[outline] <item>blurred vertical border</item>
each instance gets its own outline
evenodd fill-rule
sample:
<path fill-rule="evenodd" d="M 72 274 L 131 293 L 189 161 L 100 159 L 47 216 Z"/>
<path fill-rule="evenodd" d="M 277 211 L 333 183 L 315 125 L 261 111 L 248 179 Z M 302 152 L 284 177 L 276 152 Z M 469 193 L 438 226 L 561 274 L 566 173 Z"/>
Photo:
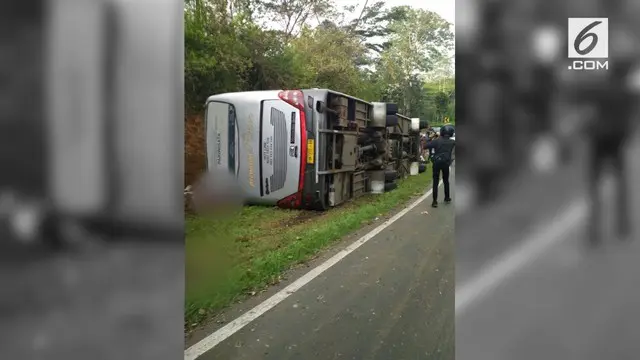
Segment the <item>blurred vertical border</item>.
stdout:
<path fill-rule="evenodd" d="M 0 284 L 0 359 L 177 359 L 183 357 L 184 254 L 183 171 L 184 68 L 183 2 L 175 0 L 30 0 L 1 2 L 0 13 Z M 57 247 L 21 243 L 18 238 L 36 232 L 41 243 L 48 243 L 51 237 L 75 238 L 75 242 L 57 241 Z"/>

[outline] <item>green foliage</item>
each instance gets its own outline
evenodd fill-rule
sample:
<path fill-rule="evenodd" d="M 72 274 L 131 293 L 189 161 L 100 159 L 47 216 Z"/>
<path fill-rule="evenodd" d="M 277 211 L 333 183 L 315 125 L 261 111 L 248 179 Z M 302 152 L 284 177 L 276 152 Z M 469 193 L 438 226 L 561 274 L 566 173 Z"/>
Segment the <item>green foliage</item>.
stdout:
<path fill-rule="evenodd" d="M 442 123 L 444 118 L 448 117 L 451 122 L 455 123 L 455 87 L 454 78 L 449 79 L 442 79 L 438 81 L 430 82 L 424 84 L 423 93 L 423 102 L 424 106 L 423 111 L 423 117 L 431 122 L 431 123 L 438 124 Z"/>
<path fill-rule="evenodd" d="M 389 25 L 392 23 L 406 20 L 407 16 L 406 7 L 396 7 L 386 11 L 384 9 L 385 4 L 384 1 L 378 1 L 363 9 L 360 17 L 351 21 L 344 28 L 350 31 L 351 33 L 360 37 L 367 48 L 375 53 L 379 54 L 388 49 L 391 45 L 387 38 L 395 31 Z M 375 38 L 381 38 L 386 39 L 381 42 L 371 41 Z M 345 10 L 353 12 L 355 8 Z"/>

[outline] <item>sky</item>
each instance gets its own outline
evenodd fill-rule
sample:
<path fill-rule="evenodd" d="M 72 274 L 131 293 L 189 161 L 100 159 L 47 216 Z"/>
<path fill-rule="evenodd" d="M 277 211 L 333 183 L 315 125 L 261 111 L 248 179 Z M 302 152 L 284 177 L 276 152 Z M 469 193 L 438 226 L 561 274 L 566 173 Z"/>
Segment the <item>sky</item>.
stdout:
<path fill-rule="evenodd" d="M 388 9 L 396 6 L 409 6 L 435 12 L 448 22 L 455 25 L 455 0 L 385 0 L 386 6 Z M 366 1 L 367 0 L 333 0 L 339 9 L 348 6 L 356 5 L 356 11 L 350 14 L 346 14 L 347 20 L 354 19 L 358 17 Z M 376 2 L 376 0 L 369 0 L 368 6 Z M 267 24 L 274 27 L 274 24 Z M 451 31 L 455 30 L 453 27 Z"/>
<path fill-rule="evenodd" d="M 403 6 L 404 5 L 431 11 L 436 13 L 449 22 L 455 25 L 455 0 L 386 0 L 387 7 Z M 354 14 L 354 18 L 358 16 L 366 0 L 334 0 L 338 6 L 358 5 L 357 10 Z M 370 4 L 376 1 L 374 0 L 369 0 Z"/>

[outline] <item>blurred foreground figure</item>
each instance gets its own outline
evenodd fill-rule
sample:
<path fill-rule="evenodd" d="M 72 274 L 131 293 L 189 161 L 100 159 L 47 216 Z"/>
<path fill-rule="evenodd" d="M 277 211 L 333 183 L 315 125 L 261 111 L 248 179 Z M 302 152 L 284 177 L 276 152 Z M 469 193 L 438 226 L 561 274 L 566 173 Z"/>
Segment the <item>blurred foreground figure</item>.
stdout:
<path fill-rule="evenodd" d="M 638 97 L 630 83 L 637 62 L 631 29 L 620 16 L 621 6 L 612 2 L 608 4 L 610 31 L 610 69 L 597 75 L 589 74 L 598 80 L 588 79 L 587 83 L 576 87 L 574 95 L 578 101 L 585 105 L 593 105 L 594 115 L 587 123 L 587 136 L 591 152 L 589 168 L 589 192 L 591 197 L 590 228 L 589 241 L 592 246 L 601 243 L 601 235 L 603 201 L 600 186 L 607 169 L 607 165 L 611 165 L 613 175 L 615 180 L 617 213 L 616 235 L 622 239 L 628 239 L 631 233 L 630 222 L 630 210 L 628 200 L 628 186 L 626 166 L 626 144 L 632 135 L 635 112 Z"/>
<path fill-rule="evenodd" d="M 452 125 L 445 125 L 440 130 L 440 137 L 427 142 L 426 146 L 428 150 L 433 150 L 433 186 L 432 199 L 433 197 L 432 207 L 436 208 L 438 205 L 438 188 L 441 172 L 442 174 L 445 196 L 444 200 L 446 204 L 451 202 L 449 177 L 450 173 L 450 167 L 452 163 L 452 155 L 455 145 L 455 141 L 451 139 L 455 131 Z"/>
<path fill-rule="evenodd" d="M 533 30 L 532 40 L 534 60 L 530 70 L 531 86 L 525 93 L 525 102 L 532 121 L 530 121 L 533 140 L 534 167 L 539 171 L 551 171 L 555 168 L 558 152 L 566 156 L 566 142 L 556 134 L 557 127 L 554 123 L 554 107 L 558 94 L 557 87 L 558 83 L 556 74 L 557 62 L 560 56 L 560 49 L 564 44 L 560 41 L 562 32 L 555 24 L 552 17 L 543 10 L 541 23 L 537 24 Z M 539 155 L 546 149 L 550 150 L 556 155 L 549 159 Z M 569 159 L 565 156 L 561 159 L 566 163 Z"/>
<path fill-rule="evenodd" d="M 474 167 L 473 172 L 477 190 L 477 199 L 480 204 L 486 204 L 494 200 L 500 193 L 509 168 L 509 150 L 510 118 L 507 105 L 514 101 L 512 77 L 508 69 L 508 63 L 505 59 L 505 38 L 504 21 L 507 9 L 503 1 L 493 1 L 485 4 L 480 13 L 480 32 L 468 63 L 463 66 L 470 66 L 467 72 L 475 71 L 468 77 L 461 75 L 465 83 L 463 89 L 468 86 L 471 88 L 466 96 L 470 109 L 463 114 L 468 120 L 462 121 L 473 130 L 472 142 L 467 147 L 466 140 L 464 146 L 470 150 L 461 155 L 462 159 L 469 158 L 468 164 Z"/>
<path fill-rule="evenodd" d="M 3 13 L 5 33 L 15 32 L 14 38 L 5 39 L 1 77 L 7 80 L 2 89 L 0 133 L 0 223 L 5 235 L 3 245 L 12 240 L 14 244 L 31 245 L 45 244 L 57 247 L 69 243 L 85 242 L 87 232 L 98 234 L 100 238 L 180 239 L 183 230 L 179 174 L 182 168 L 179 136 L 182 107 L 180 98 L 181 64 L 180 56 L 172 54 L 180 43 L 180 19 L 170 12 L 181 9 L 178 2 L 166 2 L 156 7 L 156 20 L 161 16 L 172 23 L 161 30 L 155 29 L 150 23 L 133 18 L 144 5 L 138 1 L 122 5 L 119 1 L 103 0 L 88 1 L 52 0 L 28 2 L 8 8 Z M 156 44 L 157 37 L 167 40 Z"/>
<path fill-rule="evenodd" d="M 230 173 L 219 173 L 215 179 L 210 173 L 205 173 L 198 181 L 193 188 L 189 188 L 193 210 L 201 214 L 206 214 L 212 216 L 223 216 L 228 215 L 241 208 L 243 201 L 240 187 L 234 174 Z"/>
<path fill-rule="evenodd" d="M 171 0 L 149 2 L 132 0 L 29 0 L 21 2 L 4 2 L 0 7 L 0 195 L 0 359 L 117 359 L 158 360 L 183 358 L 184 255 L 182 193 L 183 149 L 183 3 Z"/>

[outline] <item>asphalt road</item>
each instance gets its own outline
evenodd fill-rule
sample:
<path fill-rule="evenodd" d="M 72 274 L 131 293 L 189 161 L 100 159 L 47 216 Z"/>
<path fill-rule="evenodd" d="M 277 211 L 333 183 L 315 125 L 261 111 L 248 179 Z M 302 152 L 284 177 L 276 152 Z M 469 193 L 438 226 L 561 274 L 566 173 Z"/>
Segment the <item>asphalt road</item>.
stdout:
<path fill-rule="evenodd" d="M 454 359 L 454 206 L 441 205 L 438 209 L 432 209 L 428 198 L 390 226 L 269 311 L 200 357 L 201 360 L 223 359 L 228 360 L 270 359 L 277 360 L 294 359 L 317 360 L 340 359 Z"/>
<path fill-rule="evenodd" d="M 524 174 L 492 209 L 479 209 L 457 218 L 456 249 L 456 295 L 461 294 L 490 269 L 501 260 L 507 259 L 506 254 L 524 244 L 548 242 L 543 251 L 531 256 L 511 257 L 513 265 L 507 273 L 492 276 L 500 282 L 482 297 L 478 297 L 460 311 L 456 307 L 456 360 L 468 360 L 609 359 L 638 359 L 640 352 L 640 247 L 637 230 L 629 243 L 617 241 L 611 236 L 600 248 L 590 249 L 585 245 L 587 206 L 576 205 L 586 200 L 584 162 L 588 159 L 582 148 L 574 163 L 549 175 Z M 634 160 L 640 153 L 640 142 L 637 138 L 631 145 L 628 160 L 634 223 L 639 219 L 640 189 L 635 185 L 640 178 L 640 163 Z M 560 224 L 553 240 L 539 234 L 552 228 L 552 221 L 562 218 L 570 210 L 581 218 L 573 224 Z M 611 199 L 608 205 L 609 215 L 603 220 L 611 224 L 616 216 Z"/>

